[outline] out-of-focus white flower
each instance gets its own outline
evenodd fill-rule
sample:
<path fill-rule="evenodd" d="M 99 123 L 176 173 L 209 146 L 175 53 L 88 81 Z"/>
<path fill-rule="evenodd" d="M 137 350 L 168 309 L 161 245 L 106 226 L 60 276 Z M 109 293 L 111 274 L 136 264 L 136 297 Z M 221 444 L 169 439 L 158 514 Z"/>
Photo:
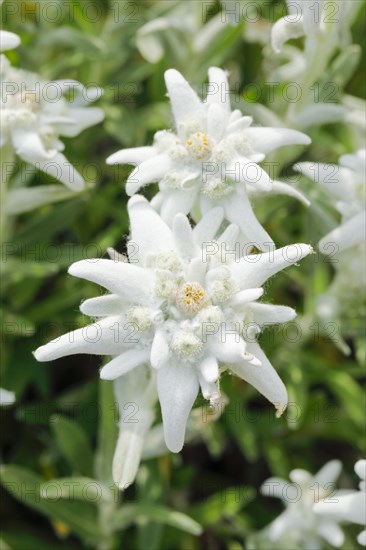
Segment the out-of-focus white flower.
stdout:
<path fill-rule="evenodd" d="M 365 210 L 366 178 L 366 150 L 362 149 L 353 154 L 342 155 L 339 161 L 339 165 L 304 163 L 298 164 L 296 169 L 320 185 L 330 193 L 335 207 L 341 215 L 341 224 L 321 239 L 319 243 L 321 253 L 331 255 L 336 271 L 334 279 L 328 291 L 318 298 L 317 311 L 320 317 L 333 321 L 340 318 L 344 314 L 349 314 L 349 309 L 352 304 L 356 307 L 362 307 L 362 297 L 366 282 L 365 258 L 366 254 L 366 214 Z"/>
<path fill-rule="evenodd" d="M 318 515 L 313 512 L 314 504 L 327 498 L 329 502 L 334 499 L 334 483 L 341 471 L 341 462 L 334 460 L 329 462 L 314 476 L 305 470 L 299 469 L 294 470 L 289 474 L 290 482 L 279 478 L 270 478 L 261 486 L 261 492 L 267 496 L 280 498 L 286 507 L 285 511 L 273 521 L 265 531 L 270 541 L 279 545 L 283 540 L 285 548 L 306 548 L 315 550 L 323 548 L 323 539 L 335 547 L 340 547 L 344 541 L 344 535 L 336 520 L 330 514 Z"/>
<path fill-rule="evenodd" d="M 35 355 L 40 362 L 80 353 L 88 353 L 115 356 L 101 369 L 101 378 L 113 381 L 143 364 L 149 364 L 156 372 L 158 394 L 162 411 L 166 444 L 171 451 L 179 452 L 183 445 L 187 419 L 201 386 L 203 397 L 214 403 L 220 396 L 219 375 L 226 368 L 251 384 L 273 403 L 279 416 L 287 406 L 287 394 L 284 384 L 254 338 L 264 326 L 289 321 L 295 317 L 295 311 L 289 307 L 257 303 L 258 298 L 263 294 L 262 285 L 268 278 L 312 252 L 312 248 L 304 244 L 293 245 L 274 251 L 251 256 L 233 255 L 232 251 L 239 237 L 239 228 L 231 224 L 222 234 L 218 232 L 225 215 L 222 208 L 213 209 L 192 229 L 186 216 L 179 214 L 175 216 L 172 230 L 144 198 L 137 196 L 130 200 L 131 240 L 129 244 L 129 263 L 105 259 L 78 261 L 70 267 L 69 274 L 100 284 L 113 294 L 87 300 L 81 304 L 81 312 L 98 319 L 97 323 L 62 336 L 37 349 Z"/>
<path fill-rule="evenodd" d="M 6 58 L 2 56 L 0 80 L 1 85 L 0 116 L 2 131 L 0 147 L 10 149 L 21 158 L 51 175 L 62 182 L 72 190 L 79 191 L 83 188 L 84 182 L 82 177 L 62 153 L 64 146 L 59 136 L 74 137 L 86 128 L 98 123 L 103 119 L 104 115 L 102 109 L 95 107 L 88 107 L 89 102 L 94 100 L 101 95 L 101 90 L 94 87 L 93 90 L 84 88 L 80 83 L 71 80 L 48 82 L 41 79 L 38 75 L 12 67 Z M 64 96 L 65 92 L 71 96 L 69 102 Z"/>
<path fill-rule="evenodd" d="M 15 394 L 12 392 L 8 390 L 1 388 L 0 389 L 0 406 L 4 406 L 13 404 L 15 401 Z"/>
<path fill-rule="evenodd" d="M 141 365 L 115 380 L 114 384 L 115 396 L 119 410 L 119 434 L 112 466 L 113 480 L 118 487 L 123 490 L 133 482 L 137 473 L 146 437 L 154 420 L 154 407 L 157 400 L 156 383 L 156 373 L 145 365 Z"/>
<path fill-rule="evenodd" d="M 350 2 L 345 2 L 342 0 L 316 0 L 312 1 L 308 0 L 286 0 L 288 7 L 289 14 L 279 20 L 273 25 L 271 38 L 274 51 L 278 53 L 282 51 L 284 43 L 291 39 L 306 36 L 305 47 L 306 50 L 312 49 L 317 42 L 318 37 L 327 33 L 332 33 L 334 42 L 338 41 L 342 45 L 348 42 L 349 34 L 349 28 L 354 16 L 362 3 L 357 0 Z"/>
<path fill-rule="evenodd" d="M 334 243 L 337 247 L 337 252 L 342 252 L 350 248 L 364 243 L 366 239 L 366 214 L 365 210 L 366 198 L 366 150 L 362 149 L 354 154 L 343 155 L 339 160 L 339 166 L 326 164 L 300 163 L 296 166 L 302 173 L 313 180 L 327 190 L 332 196 L 335 207 L 341 215 L 341 225 L 323 237 L 319 243 L 320 251 L 325 254 L 334 253 Z"/>
<path fill-rule="evenodd" d="M 14 33 L 8 31 L 0 30 L 0 52 L 13 49 L 17 47 L 20 43 L 21 41 L 19 37 L 19 36 Z M 0 8 L 1 6 L 4 0 L 0 0 Z"/>
<path fill-rule="evenodd" d="M 254 215 L 248 195 L 276 192 L 297 195 L 291 187 L 281 182 L 273 181 L 258 163 L 265 159 L 265 155 L 284 145 L 299 144 L 308 145 L 311 139 L 298 131 L 284 128 L 252 127 L 252 118 L 244 115 L 238 110 L 231 111 L 229 87 L 226 72 L 213 66 L 209 70 L 209 80 L 207 96 L 203 102 L 179 72 L 173 69 L 166 71 L 165 78 L 177 132 L 163 131 L 156 132 L 153 146 L 127 149 L 115 153 L 106 160 L 110 164 L 137 164 L 126 183 L 126 192 L 131 196 L 144 186 L 153 182 L 159 182 L 159 191 L 152 203 L 170 226 L 177 212 L 191 214 L 196 219 L 217 205 L 224 209 L 226 220 L 239 226 L 241 230 L 243 241 L 255 243 L 258 249 L 264 250 L 273 241 Z"/>
<path fill-rule="evenodd" d="M 315 504 L 313 508 L 314 512 L 321 517 L 330 517 L 338 521 L 346 521 L 360 525 L 366 526 L 366 460 L 363 459 L 356 462 L 354 469 L 361 480 L 358 491 L 340 491 L 335 493 L 332 497 L 331 501 L 321 501 Z M 366 546 L 366 528 L 358 535 L 357 540 L 359 544 Z"/>

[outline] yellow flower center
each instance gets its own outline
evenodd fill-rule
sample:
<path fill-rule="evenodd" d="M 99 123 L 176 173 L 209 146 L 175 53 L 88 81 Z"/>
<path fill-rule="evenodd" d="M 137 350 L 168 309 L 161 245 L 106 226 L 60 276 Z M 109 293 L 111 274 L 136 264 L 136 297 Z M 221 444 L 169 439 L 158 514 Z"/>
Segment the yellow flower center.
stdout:
<path fill-rule="evenodd" d="M 182 312 L 190 314 L 195 313 L 199 311 L 209 304 L 209 298 L 204 289 L 200 284 L 196 282 L 190 283 L 185 283 L 178 288 L 176 295 L 176 300 L 177 306 Z"/>
<path fill-rule="evenodd" d="M 204 159 L 210 156 L 212 151 L 212 146 L 209 138 L 206 133 L 204 133 L 197 131 L 189 136 L 189 137 L 186 141 L 186 146 L 189 152 L 195 159 L 200 160 Z"/>

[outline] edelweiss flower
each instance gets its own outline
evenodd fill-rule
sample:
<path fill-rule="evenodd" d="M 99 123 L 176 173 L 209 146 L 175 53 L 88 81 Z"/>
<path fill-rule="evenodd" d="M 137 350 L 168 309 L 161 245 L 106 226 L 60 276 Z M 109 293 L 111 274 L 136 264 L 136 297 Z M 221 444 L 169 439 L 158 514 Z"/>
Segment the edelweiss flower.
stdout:
<path fill-rule="evenodd" d="M 342 531 L 335 520 L 328 513 L 321 517 L 313 512 L 314 503 L 328 497 L 329 502 L 334 499 L 334 483 L 341 471 L 341 462 L 334 460 L 329 462 L 314 476 L 305 470 L 299 469 L 293 470 L 289 476 L 291 482 L 278 478 L 270 478 L 262 485 L 261 490 L 264 495 L 280 498 L 286 506 L 286 510 L 272 522 L 266 531 L 269 538 L 273 543 L 285 544 L 280 547 L 291 548 L 300 547 L 315 550 L 323 548 L 322 540 L 324 539 L 333 546 L 339 547 L 343 544 L 344 536 Z"/>
<path fill-rule="evenodd" d="M 6 147 L 15 152 L 20 158 L 53 176 L 75 191 L 81 190 L 84 185 L 82 177 L 61 152 L 64 148 L 63 143 L 59 140 L 59 136 L 73 137 L 79 134 L 82 130 L 100 122 L 104 115 L 102 109 L 95 107 L 86 108 L 89 102 L 100 96 L 101 91 L 96 88 L 87 90 L 79 83 L 75 81 L 59 81 L 51 82 L 43 81 L 38 75 L 12 67 L 6 58 L 2 56 L 0 82 L 1 86 L 0 115 L 2 131 L 0 147 Z M 64 98 L 64 93 L 69 93 L 72 100 L 68 101 Z"/>
<path fill-rule="evenodd" d="M 1 388 L 0 389 L 0 406 L 10 405 L 14 403 L 15 401 L 15 394 L 12 392 L 8 390 Z"/>
<path fill-rule="evenodd" d="M 229 91 L 226 73 L 220 69 L 212 67 L 209 71 L 209 86 L 206 101 L 202 101 L 179 72 L 173 69 L 166 71 L 165 79 L 175 121 L 176 133 L 161 130 L 155 134 L 153 146 L 122 150 L 110 156 L 106 162 L 110 164 L 128 163 L 137 165 L 126 182 L 126 193 L 132 195 L 148 183 L 158 182 L 160 191 L 154 199 L 153 204 L 160 212 L 162 217 L 168 224 L 172 223 L 176 213 L 192 214 L 195 219 L 217 205 L 224 209 L 226 219 L 240 227 L 242 235 L 247 242 L 253 242 L 261 250 L 273 242 L 254 214 L 247 194 L 274 192 L 293 194 L 292 189 L 283 183 L 273 181 L 258 163 L 264 160 L 266 154 L 282 146 L 290 144 L 310 144 L 310 138 L 295 130 L 279 128 L 251 127 L 252 117 L 243 116 L 238 109 L 231 112 Z"/>
<path fill-rule="evenodd" d="M 366 180 L 366 150 L 363 149 L 354 154 L 343 155 L 340 159 L 339 165 L 304 163 L 297 164 L 298 170 L 331 193 L 336 208 L 341 215 L 341 225 L 322 238 L 319 243 L 319 249 L 324 254 L 329 254 L 338 261 L 333 264 L 337 271 L 334 280 L 328 292 L 318 298 L 318 312 L 320 316 L 333 320 L 341 315 L 343 310 L 348 310 L 350 303 L 360 304 L 360 294 L 364 296 L 364 289 L 366 281 L 365 271 L 366 241 L 366 214 L 365 210 Z"/>
<path fill-rule="evenodd" d="M 100 284 L 113 294 L 86 300 L 81 306 L 81 312 L 98 319 L 97 323 L 62 336 L 39 348 L 34 354 L 38 360 L 45 361 L 80 353 L 88 353 L 115 356 L 101 369 L 101 378 L 109 380 L 117 379 L 141 364 L 149 364 L 157 373 L 157 390 L 162 411 L 166 444 L 171 451 L 178 452 L 183 446 L 186 423 L 200 386 L 204 397 L 213 402 L 220 396 L 219 382 L 220 373 L 227 368 L 251 384 L 275 405 L 279 416 L 287 405 L 287 392 L 281 380 L 255 340 L 255 336 L 266 325 L 285 322 L 294 318 L 295 312 L 291 308 L 257 303 L 257 299 L 263 294 L 262 284 L 270 277 L 287 266 L 298 261 L 312 251 L 311 247 L 303 244 L 288 246 L 273 252 L 235 258 L 231 252 L 239 234 L 239 228 L 232 224 L 214 241 L 224 217 L 223 209 L 217 208 L 206 214 L 193 230 L 184 214 L 176 214 L 171 230 L 144 198 L 137 196 L 130 200 L 131 240 L 129 244 L 129 263 L 104 259 L 78 261 L 70 267 L 69 274 Z"/>
<path fill-rule="evenodd" d="M 356 474 L 360 477 L 361 481 L 359 485 L 359 491 L 341 491 L 337 492 L 333 495 L 332 502 L 322 501 L 314 505 L 314 512 L 321 517 L 325 515 L 333 518 L 338 521 L 348 521 L 357 524 L 366 526 L 366 460 L 359 460 L 354 467 Z M 366 528 L 358 535 L 357 540 L 359 544 L 366 546 Z"/>

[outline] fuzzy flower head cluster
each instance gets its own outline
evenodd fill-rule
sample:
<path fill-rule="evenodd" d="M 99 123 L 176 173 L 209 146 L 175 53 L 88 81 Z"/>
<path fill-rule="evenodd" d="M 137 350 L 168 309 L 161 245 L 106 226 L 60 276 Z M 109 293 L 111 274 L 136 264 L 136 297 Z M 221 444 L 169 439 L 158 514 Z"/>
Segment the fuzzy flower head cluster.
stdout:
<path fill-rule="evenodd" d="M 278 548 L 308 548 L 314 550 L 321 550 L 324 546 L 324 541 L 335 547 L 341 547 L 344 541 L 344 534 L 338 524 L 338 520 L 330 514 L 317 514 L 314 510 L 314 504 L 321 507 L 323 502 L 329 502 L 330 509 L 336 501 L 334 488 L 341 471 L 341 462 L 334 460 L 324 465 L 318 473 L 314 476 L 305 470 L 297 469 L 289 473 L 290 482 L 279 478 L 270 478 L 262 486 L 261 491 L 266 496 L 280 498 L 286 508 L 265 530 L 266 537 L 270 540 L 271 547 Z"/>
<path fill-rule="evenodd" d="M 273 180 L 259 164 L 267 154 L 284 145 L 309 144 L 311 139 L 298 131 L 283 128 L 253 127 L 251 117 L 243 116 L 239 109 L 231 110 L 229 89 L 226 72 L 212 66 L 209 70 L 209 82 L 207 88 L 207 96 L 203 102 L 179 72 L 173 69 L 166 71 L 165 80 L 174 118 L 175 132 L 165 130 L 157 132 L 152 146 L 121 150 L 107 158 L 108 164 L 120 164 L 127 163 L 136 165 L 126 183 L 127 194 L 132 195 L 149 183 L 155 182 L 159 183 L 159 192 L 153 200 L 153 204 L 167 223 L 171 225 L 177 213 L 190 214 L 196 219 L 216 206 L 222 206 L 226 220 L 239 226 L 243 242 L 254 242 L 261 251 L 273 241 L 256 218 L 249 199 L 251 195 L 275 192 L 295 194 L 290 186 Z"/>
<path fill-rule="evenodd" d="M 79 191 L 83 188 L 84 184 L 83 178 L 62 153 L 64 145 L 59 137 L 74 137 L 86 128 L 98 123 L 103 119 L 104 115 L 102 109 L 95 107 L 89 107 L 89 103 L 101 96 L 101 90 L 95 87 L 87 89 L 78 82 L 72 80 L 47 82 L 36 74 L 13 67 L 6 58 L 2 56 L 1 63 L 0 82 L 1 86 L 0 109 L 0 118 L 2 130 L 0 145 L 2 149 L 6 149 L 8 158 L 15 154 L 25 161 L 48 173 L 63 183 L 72 190 Z"/>
<path fill-rule="evenodd" d="M 287 393 L 283 383 L 256 341 L 256 336 L 265 326 L 293 320 L 295 313 L 291 308 L 257 303 L 263 292 L 262 285 L 272 275 L 312 252 L 311 246 L 300 244 L 261 254 L 238 257 L 225 253 L 226 248 L 232 250 L 239 237 L 240 229 L 232 224 L 221 233 L 220 228 L 224 218 L 224 210 L 218 207 L 208 212 L 193 229 L 184 214 L 176 214 L 171 229 L 144 198 L 137 196 L 130 199 L 129 212 L 131 227 L 131 239 L 129 243 L 129 262 L 101 259 L 93 261 L 83 260 L 72 265 L 69 274 L 103 285 L 111 294 L 87 300 L 81 304 L 81 312 L 97 319 L 95 324 L 65 335 L 39 348 L 34 354 L 38 360 L 45 361 L 79 353 L 88 353 L 114 356 L 101 370 L 101 378 L 114 381 L 142 364 L 148 365 L 156 377 L 156 387 L 161 406 L 166 444 L 171 451 L 179 452 L 183 445 L 187 419 L 200 388 L 204 397 L 212 402 L 220 398 L 219 376 L 226 368 L 251 384 L 273 403 L 279 416 L 287 405 Z"/>

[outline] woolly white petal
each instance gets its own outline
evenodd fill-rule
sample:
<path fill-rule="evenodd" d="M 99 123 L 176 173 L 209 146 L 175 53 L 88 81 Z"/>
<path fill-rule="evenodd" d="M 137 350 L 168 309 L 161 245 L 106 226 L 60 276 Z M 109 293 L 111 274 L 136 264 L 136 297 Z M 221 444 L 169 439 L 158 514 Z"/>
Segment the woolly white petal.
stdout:
<path fill-rule="evenodd" d="M 272 47 L 275 52 L 278 53 L 282 50 L 284 43 L 290 39 L 297 38 L 301 37 L 304 33 L 303 20 L 300 16 L 295 14 L 293 15 L 289 15 L 276 21 L 272 28 L 271 39 Z"/>
<path fill-rule="evenodd" d="M 310 206 L 310 202 L 306 196 L 295 188 L 283 182 L 276 180 L 272 181 L 272 189 L 268 192 L 271 194 L 281 194 L 290 196 L 296 198 L 306 206 Z"/>
<path fill-rule="evenodd" d="M 218 231 L 223 221 L 224 217 L 224 210 L 220 207 L 216 207 L 208 211 L 197 224 L 194 228 L 193 231 L 195 241 L 199 246 L 203 243 L 210 242 L 214 238 Z"/>
<path fill-rule="evenodd" d="M 269 252 L 246 256 L 240 259 L 240 261 L 232 264 L 230 268 L 233 274 L 237 279 L 242 289 L 249 288 L 256 288 L 261 287 L 266 280 L 283 269 L 301 260 L 313 251 L 311 245 L 301 244 L 294 244 Z"/>
<path fill-rule="evenodd" d="M 287 391 L 281 379 L 258 344 L 256 343 L 247 343 L 247 351 L 260 360 L 262 366 L 254 366 L 244 361 L 232 365 L 233 372 L 252 385 L 274 405 L 277 411 L 277 415 L 281 415 L 287 405 L 288 399 Z"/>
<path fill-rule="evenodd" d="M 113 459 L 112 470 L 113 480 L 120 490 L 124 490 L 135 480 L 141 459 L 142 451 L 146 436 L 154 420 L 154 411 L 151 409 L 145 409 L 139 408 L 137 422 L 127 422 L 121 421 L 121 426 Z"/>
<path fill-rule="evenodd" d="M 154 405 L 156 401 L 155 382 L 151 375 L 151 369 L 140 366 L 114 382 L 115 398 L 118 404 L 119 412 L 119 436 L 113 460 L 112 470 L 114 483 L 122 490 L 133 482 L 137 473 L 145 440 L 154 419 Z"/>
<path fill-rule="evenodd" d="M 131 349 L 114 358 L 109 362 L 101 368 L 100 375 L 101 379 L 106 380 L 114 380 L 119 377 L 124 375 L 139 365 L 148 361 L 149 357 L 149 349 L 138 350 L 140 349 Z"/>
<path fill-rule="evenodd" d="M 1 388 L 0 389 L 0 406 L 5 406 L 13 404 L 15 401 L 15 396 L 14 392 Z"/>
<path fill-rule="evenodd" d="M 205 358 L 200 365 L 200 371 L 203 378 L 209 383 L 216 382 L 219 376 L 219 368 L 218 363 L 215 357 L 211 356 Z"/>
<path fill-rule="evenodd" d="M 150 183 L 157 182 L 162 179 L 165 174 L 172 168 L 172 159 L 166 154 L 159 154 L 143 162 L 132 171 L 126 182 L 126 193 L 130 196 L 134 194 L 142 187 Z"/>
<path fill-rule="evenodd" d="M 289 482 L 281 478 L 271 477 L 264 482 L 260 488 L 260 492 L 267 497 L 274 497 L 283 499 L 284 495 L 285 495 L 286 489 L 289 485 Z"/>
<path fill-rule="evenodd" d="M 342 468 L 342 463 L 338 460 L 333 460 L 326 463 L 319 471 L 314 477 L 314 482 L 318 482 L 320 489 L 326 489 L 326 484 L 334 482 L 339 476 L 341 472 Z"/>
<path fill-rule="evenodd" d="M 271 238 L 256 218 L 248 198 L 245 194 L 232 193 L 229 197 L 225 197 L 222 201 L 228 221 L 229 221 L 239 226 L 245 237 L 248 241 L 256 245 L 259 250 L 268 248 L 273 242 Z"/>
<path fill-rule="evenodd" d="M 260 298 L 263 294 L 264 290 L 261 288 L 250 288 L 252 289 L 243 290 L 239 292 L 236 293 L 231 300 L 232 305 L 238 305 L 247 304 L 248 302 L 252 302 Z"/>
<path fill-rule="evenodd" d="M 319 184 L 339 199 L 343 199 L 345 195 L 353 193 L 354 175 L 350 169 L 341 167 L 337 165 L 333 164 L 317 163 L 306 162 L 295 164 L 294 169 L 299 173 L 304 175 L 315 182 Z"/>
<path fill-rule="evenodd" d="M 69 111 L 69 116 L 72 117 L 72 124 L 57 125 L 60 135 L 67 137 L 74 137 L 81 133 L 84 130 L 88 128 L 101 122 L 104 118 L 104 111 L 97 107 L 72 107 Z"/>
<path fill-rule="evenodd" d="M 140 147 L 130 148 L 120 150 L 115 153 L 111 155 L 106 159 L 106 163 L 110 165 L 117 164 L 130 164 L 137 165 L 157 155 L 154 147 L 148 146 L 144 147 Z"/>
<path fill-rule="evenodd" d="M 360 545 L 366 546 L 366 530 L 364 530 L 357 536 L 357 540 Z"/>
<path fill-rule="evenodd" d="M 329 497 L 327 501 L 322 500 L 315 504 L 313 508 L 314 512 L 318 514 L 329 516 L 344 520 L 363 525 L 365 523 L 366 511 L 366 505 L 365 492 L 355 491 L 353 493 L 345 494 L 333 493 L 331 497 Z"/>
<path fill-rule="evenodd" d="M 351 219 L 335 229 L 322 238 L 319 243 L 319 250 L 324 254 L 335 252 L 334 248 L 337 247 L 337 253 L 364 242 L 366 233 L 366 212 L 360 212 Z"/>
<path fill-rule="evenodd" d="M 16 154 L 27 162 L 35 163 L 44 160 L 49 160 L 56 156 L 56 149 L 47 150 L 44 145 L 39 135 L 35 130 L 29 129 L 25 129 L 22 127 L 12 129 L 12 139 Z"/>
<path fill-rule="evenodd" d="M 13 49 L 17 47 L 18 47 L 21 42 L 20 38 L 16 34 L 7 31 L 1 30 L 0 33 L 0 52 Z"/>
<path fill-rule="evenodd" d="M 170 69 L 165 72 L 165 81 L 177 130 L 185 122 L 187 118 L 203 112 L 203 104 L 198 96 L 180 73 L 174 69 Z"/>
<path fill-rule="evenodd" d="M 197 253 L 197 247 L 194 241 L 193 232 L 187 217 L 182 214 L 177 214 L 174 219 L 173 228 L 175 247 L 178 251 L 179 255 L 185 258 L 193 258 Z"/>
<path fill-rule="evenodd" d="M 170 451 L 175 452 L 179 452 L 183 446 L 187 420 L 198 393 L 199 386 L 195 370 L 190 364 L 177 362 L 161 368 L 157 374 L 157 388 L 160 402 L 164 428 L 164 432 L 166 444 Z"/>
<path fill-rule="evenodd" d="M 39 169 L 52 176 L 66 185 L 70 189 L 77 192 L 83 190 L 84 186 L 84 181 L 82 177 L 74 167 L 66 158 L 62 153 L 58 153 L 50 159 L 46 160 L 38 160 L 34 162 L 29 159 L 29 162 L 35 165 Z"/>
<path fill-rule="evenodd" d="M 357 461 L 354 467 L 354 469 L 356 473 L 360 478 L 362 480 L 366 480 L 366 460 L 364 459 L 362 459 Z"/>
<path fill-rule="evenodd" d="M 212 326 L 210 322 L 206 327 L 203 327 L 204 337 L 207 341 L 207 348 L 212 355 L 216 357 L 217 360 L 227 363 L 237 363 L 243 360 L 246 349 L 246 344 L 239 334 L 235 333 L 225 326 L 224 324 L 219 326 Z M 212 337 L 211 335 L 215 330 L 216 332 Z"/>
<path fill-rule="evenodd" d="M 102 319 L 95 323 L 73 331 L 56 338 L 45 345 L 38 348 L 34 353 L 36 359 L 41 362 L 54 360 L 65 356 L 69 356 L 77 354 L 110 355 L 116 355 L 122 352 L 131 338 L 130 332 L 125 329 L 120 317 L 116 316 Z"/>
<path fill-rule="evenodd" d="M 93 317 L 102 317 L 110 315 L 117 315 L 122 313 L 124 308 L 125 302 L 115 294 L 110 294 L 101 296 L 85 300 L 80 306 L 80 311 L 84 314 Z"/>
<path fill-rule="evenodd" d="M 150 361 L 152 367 L 158 369 L 162 367 L 167 361 L 169 356 L 169 349 L 166 335 L 164 330 L 158 328 L 155 333 L 151 349 Z"/>
<path fill-rule="evenodd" d="M 181 213 L 186 215 L 189 214 L 193 207 L 198 192 L 198 188 L 191 188 L 189 189 L 183 189 L 171 190 L 166 193 L 164 200 L 161 206 L 160 213 L 161 217 L 168 223 L 171 224 L 176 214 Z"/>
<path fill-rule="evenodd" d="M 329 520 L 330 521 L 324 521 L 317 526 L 317 532 L 330 544 L 335 547 L 339 548 L 343 544 L 345 539 L 344 534 L 342 530 L 338 525 L 338 524 Z"/>
<path fill-rule="evenodd" d="M 145 303 L 149 300 L 152 290 L 153 281 L 151 273 L 145 269 L 132 264 L 103 259 L 98 259 L 94 260 L 81 260 L 71 265 L 68 271 L 71 275 L 91 281 L 102 286 L 111 292 L 123 297 L 128 301 L 135 301 L 138 303 Z"/>
<path fill-rule="evenodd" d="M 255 127 L 251 127 L 246 130 L 246 136 L 254 150 L 262 153 L 267 154 L 280 147 L 297 144 L 304 145 L 308 145 L 311 143 L 311 139 L 306 135 L 299 131 L 285 128 Z"/>
<path fill-rule="evenodd" d="M 130 220 L 131 234 L 131 240 L 138 244 L 137 257 L 140 261 L 144 262 L 148 254 L 152 252 L 157 253 L 174 249 L 174 244 L 173 235 L 171 230 L 145 198 L 138 195 L 131 198 L 128 203 L 128 211 Z"/>
<path fill-rule="evenodd" d="M 230 103 L 230 91 L 228 82 L 227 73 L 220 68 L 214 67 L 210 67 L 208 70 L 209 84 L 208 93 L 206 99 L 207 103 L 212 104 L 212 103 L 216 104 L 225 109 L 227 114 L 229 114 L 231 110 Z"/>
<path fill-rule="evenodd" d="M 268 304 L 256 303 L 252 303 L 248 306 L 253 314 L 253 318 L 254 322 L 261 326 L 269 324 L 285 323 L 292 320 L 296 317 L 296 311 L 290 307 L 284 306 L 280 306 Z"/>
<path fill-rule="evenodd" d="M 213 104 L 209 105 L 207 117 L 207 131 L 208 135 L 218 142 L 222 139 L 225 133 L 228 115 L 224 108 L 221 104 L 211 103 Z"/>

